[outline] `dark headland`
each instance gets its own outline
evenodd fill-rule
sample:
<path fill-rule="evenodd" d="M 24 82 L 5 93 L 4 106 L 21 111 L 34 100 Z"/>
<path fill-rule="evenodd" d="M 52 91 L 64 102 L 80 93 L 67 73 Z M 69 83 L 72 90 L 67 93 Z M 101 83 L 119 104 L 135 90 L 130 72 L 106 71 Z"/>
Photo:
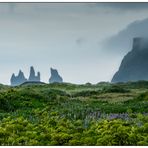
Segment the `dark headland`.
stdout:
<path fill-rule="evenodd" d="M 122 82 L 135 81 L 144 80 L 148 80 L 148 39 L 146 38 L 142 38 L 138 37 L 133 39 L 133 45 L 132 50 L 125 55 L 122 61 L 118 71 L 116 72 L 111 81 L 112 82 L 116 83 L 117 82 Z"/>

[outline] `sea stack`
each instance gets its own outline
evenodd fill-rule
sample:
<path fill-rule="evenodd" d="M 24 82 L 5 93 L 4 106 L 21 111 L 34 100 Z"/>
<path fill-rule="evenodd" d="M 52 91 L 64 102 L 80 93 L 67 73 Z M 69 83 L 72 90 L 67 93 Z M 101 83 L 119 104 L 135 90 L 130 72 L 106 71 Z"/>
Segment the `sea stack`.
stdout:
<path fill-rule="evenodd" d="M 14 73 L 13 73 L 10 80 L 11 81 L 11 85 L 14 86 L 20 85 L 21 84 L 27 81 L 27 80 L 24 75 L 24 74 L 20 69 L 19 72 L 17 76 L 16 77 Z"/>
<path fill-rule="evenodd" d="M 35 71 L 33 66 L 31 66 L 30 69 L 30 74 L 28 79 L 25 78 L 24 74 L 20 69 L 18 76 L 14 76 L 16 75 L 13 73 L 10 80 L 11 84 L 11 86 L 16 86 L 22 84 L 26 82 L 35 82 L 33 83 L 38 82 L 40 82 L 40 72 L 37 72 L 37 75 L 35 75 Z"/>
<path fill-rule="evenodd" d="M 35 71 L 33 66 L 31 66 L 30 69 L 30 73 L 28 81 L 40 81 L 40 72 L 37 73 L 37 75 L 35 75 Z"/>
<path fill-rule="evenodd" d="M 61 76 L 59 75 L 57 70 L 52 68 L 50 69 L 51 71 L 51 77 L 49 79 L 49 83 L 55 83 L 53 82 L 62 83 L 63 81 L 63 80 Z"/>

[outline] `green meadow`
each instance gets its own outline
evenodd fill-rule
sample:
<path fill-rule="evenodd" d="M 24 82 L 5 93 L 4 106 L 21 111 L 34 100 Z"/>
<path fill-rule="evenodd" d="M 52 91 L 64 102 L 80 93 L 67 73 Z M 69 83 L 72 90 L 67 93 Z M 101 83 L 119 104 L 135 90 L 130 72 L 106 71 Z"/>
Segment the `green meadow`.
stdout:
<path fill-rule="evenodd" d="M 115 145 L 119 146 L 126 145 L 148 145 L 148 81 L 140 81 L 138 82 L 133 82 L 112 84 L 104 82 L 93 85 L 89 83 L 82 85 L 78 85 L 67 83 L 40 84 L 42 85 L 29 84 L 13 87 L 2 85 L 0 85 L 0 145 L 28 145 L 26 146 L 35 145 L 63 145 L 67 146 L 78 145 L 88 145 L 108 146 Z"/>

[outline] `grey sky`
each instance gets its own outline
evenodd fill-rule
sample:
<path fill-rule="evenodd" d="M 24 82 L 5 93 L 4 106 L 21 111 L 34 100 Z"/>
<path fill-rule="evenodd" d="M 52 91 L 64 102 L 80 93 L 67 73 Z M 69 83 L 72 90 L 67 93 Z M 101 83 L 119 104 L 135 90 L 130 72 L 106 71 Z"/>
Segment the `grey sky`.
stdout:
<path fill-rule="evenodd" d="M 109 52 L 105 52 L 109 50 L 109 49 L 104 49 L 107 40 L 120 32 L 128 26 L 131 23 L 137 20 L 142 20 L 148 17 L 148 4 L 138 3 L 96 3 L 0 3 L 0 66 L 1 70 L 0 75 L 0 82 L 2 83 L 9 84 L 10 78 L 13 72 L 17 74 L 20 68 L 24 73 L 27 78 L 29 74 L 29 68 L 32 64 L 36 70 L 41 72 L 41 80 L 47 82 L 50 75 L 50 67 L 56 68 L 66 82 L 77 83 L 85 83 L 87 82 L 96 83 L 100 81 L 110 81 L 113 75 L 117 70 L 124 55 L 129 49 L 114 55 Z M 105 47 L 109 48 L 109 46 Z"/>

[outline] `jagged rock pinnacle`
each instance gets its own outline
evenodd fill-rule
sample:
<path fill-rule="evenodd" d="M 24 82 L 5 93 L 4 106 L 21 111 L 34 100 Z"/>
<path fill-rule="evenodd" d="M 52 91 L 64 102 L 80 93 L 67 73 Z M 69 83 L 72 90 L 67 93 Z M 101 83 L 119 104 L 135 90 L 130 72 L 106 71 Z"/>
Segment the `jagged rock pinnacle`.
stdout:
<path fill-rule="evenodd" d="M 49 80 L 49 83 L 54 83 L 55 82 L 62 83 L 63 81 L 62 77 L 59 75 L 57 70 L 52 68 L 50 69 L 51 71 L 51 76 Z"/>

